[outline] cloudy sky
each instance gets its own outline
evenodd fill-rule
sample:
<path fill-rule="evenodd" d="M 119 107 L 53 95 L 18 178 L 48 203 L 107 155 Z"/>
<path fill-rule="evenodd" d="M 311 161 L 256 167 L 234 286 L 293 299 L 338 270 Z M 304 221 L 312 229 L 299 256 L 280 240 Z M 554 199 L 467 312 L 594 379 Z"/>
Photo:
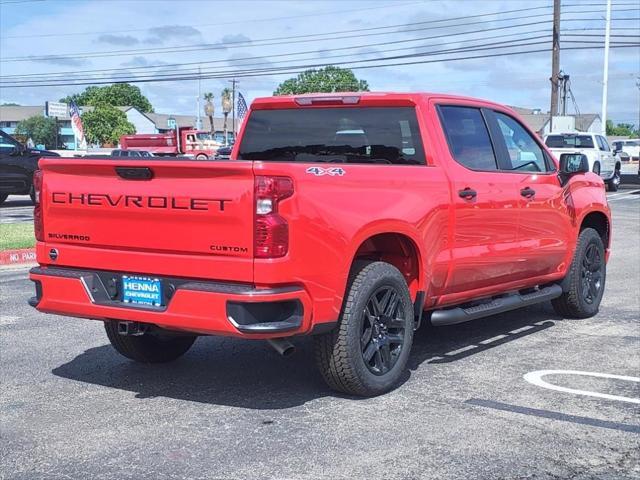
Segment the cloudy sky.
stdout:
<path fill-rule="evenodd" d="M 15 102 L 25 105 L 36 105 L 84 90 L 84 86 L 11 87 L 37 81 L 112 81 L 116 79 L 169 79 L 183 76 L 179 81 L 147 82 L 138 84 L 159 113 L 195 114 L 198 82 L 194 79 L 200 67 L 202 92 L 212 91 L 218 100 L 231 74 L 238 74 L 239 88 L 248 100 L 271 94 L 280 82 L 293 74 L 273 73 L 273 68 L 296 73 L 302 66 L 331 64 L 355 67 L 357 77 L 367 80 L 373 91 L 432 91 L 470 95 L 524 107 L 549 109 L 550 44 L 552 0 L 428 0 L 308 1 L 230 0 L 226 1 L 100 0 L 0 0 L 0 102 Z M 605 0 L 563 0 L 561 69 L 570 75 L 572 90 L 581 113 L 600 113 L 602 87 L 603 49 L 573 49 L 601 44 L 604 30 Z M 612 49 L 610 54 L 609 117 L 617 122 L 638 123 L 639 102 L 640 47 Z M 613 0 L 613 42 L 638 42 L 640 33 L 638 0 Z M 535 53 L 508 55 L 501 54 L 540 50 Z M 453 60 L 467 56 L 483 58 Z"/>

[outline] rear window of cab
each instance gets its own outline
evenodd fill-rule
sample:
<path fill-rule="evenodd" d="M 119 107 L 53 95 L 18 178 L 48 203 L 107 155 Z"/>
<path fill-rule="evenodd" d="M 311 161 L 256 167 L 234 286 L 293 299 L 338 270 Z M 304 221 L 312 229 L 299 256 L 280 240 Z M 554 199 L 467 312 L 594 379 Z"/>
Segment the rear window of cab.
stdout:
<path fill-rule="evenodd" d="M 425 155 L 415 110 L 411 107 L 343 107 L 339 108 L 305 108 L 252 111 L 247 121 L 238 155 L 239 160 L 312 163 L 384 164 L 403 165 L 425 165 Z"/>

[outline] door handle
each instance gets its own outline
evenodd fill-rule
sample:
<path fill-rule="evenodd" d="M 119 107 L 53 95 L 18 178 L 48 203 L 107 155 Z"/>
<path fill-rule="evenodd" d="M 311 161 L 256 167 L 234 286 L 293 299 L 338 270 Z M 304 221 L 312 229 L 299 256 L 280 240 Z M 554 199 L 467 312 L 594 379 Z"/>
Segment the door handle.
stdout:
<path fill-rule="evenodd" d="M 531 189 L 530 187 L 526 187 L 520 191 L 521 196 L 525 197 L 526 198 L 530 198 L 534 197 L 536 193 L 535 190 Z"/>
<path fill-rule="evenodd" d="M 460 197 L 466 200 L 471 200 L 477 197 L 477 192 L 474 190 L 467 187 L 467 188 L 458 191 L 459 197 Z"/>

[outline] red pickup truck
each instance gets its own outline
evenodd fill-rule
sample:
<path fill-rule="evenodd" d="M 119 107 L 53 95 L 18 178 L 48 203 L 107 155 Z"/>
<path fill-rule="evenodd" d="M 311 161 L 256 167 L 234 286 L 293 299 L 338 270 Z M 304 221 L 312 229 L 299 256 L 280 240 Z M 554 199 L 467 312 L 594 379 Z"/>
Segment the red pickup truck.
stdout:
<path fill-rule="evenodd" d="M 267 340 L 283 355 L 292 352 L 292 337 L 313 334 L 317 365 L 330 387 L 350 394 L 371 396 L 393 389 L 406 369 L 415 329 L 426 320 L 435 326 L 459 323 L 550 299 L 561 316 L 582 318 L 596 315 L 603 294 L 611 237 L 611 220 L 602 179 L 589 172 L 587 158 L 579 154 L 564 154 L 559 163 L 510 108 L 478 99 L 432 94 L 343 93 L 263 98 L 254 101 L 229 161 L 209 162 L 162 159 L 42 159 L 36 178 L 35 228 L 39 266 L 29 272 L 37 291 L 30 304 L 43 312 L 102 320 L 113 347 L 126 357 L 143 362 L 170 362 L 186 352 L 199 335 L 220 335 Z"/>

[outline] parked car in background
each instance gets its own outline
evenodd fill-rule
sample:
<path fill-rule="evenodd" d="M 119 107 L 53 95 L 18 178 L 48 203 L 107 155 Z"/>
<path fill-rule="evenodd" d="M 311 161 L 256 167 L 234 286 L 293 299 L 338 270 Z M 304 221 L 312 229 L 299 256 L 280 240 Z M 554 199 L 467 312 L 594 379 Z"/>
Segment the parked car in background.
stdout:
<path fill-rule="evenodd" d="M 621 181 L 621 161 L 613 152 L 604 136 L 588 132 L 567 132 L 550 134 L 545 137 L 545 144 L 558 159 L 562 153 L 577 153 L 584 154 L 587 158 L 589 163 L 590 171 L 599 175 L 605 182 L 609 191 L 617 191 Z"/>
<path fill-rule="evenodd" d="M 614 150 L 626 155 L 631 160 L 636 161 L 640 160 L 640 139 L 630 139 L 628 140 L 621 140 L 613 142 Z"/>
<path fill-rule="evenodd" d="M 154 155 L 148 151 L 134 150 L 128 150 L 116 149 L 111 152 L 110 156 L 115 157 L 129 157 L 145 158 L 154 157 Z"/>
<path fill-rule="evenodd" d="M 39 157 L 59 157 L 60 155 L 54 152 L 26 147 L 9 135 L 0 130 L 0 204 L 4 203 L 9 195 L 30 195 L 32 200 L 35 200 L 35 193 L 33 187 L 33 173 L 37 169 Z"/>
<path fill-rule="evenodd" d="M 231 146 L 225 146 L 219 148 L 215 157 L 216 160 L 228 160 L 230 157 L 233 147 Z"/>

